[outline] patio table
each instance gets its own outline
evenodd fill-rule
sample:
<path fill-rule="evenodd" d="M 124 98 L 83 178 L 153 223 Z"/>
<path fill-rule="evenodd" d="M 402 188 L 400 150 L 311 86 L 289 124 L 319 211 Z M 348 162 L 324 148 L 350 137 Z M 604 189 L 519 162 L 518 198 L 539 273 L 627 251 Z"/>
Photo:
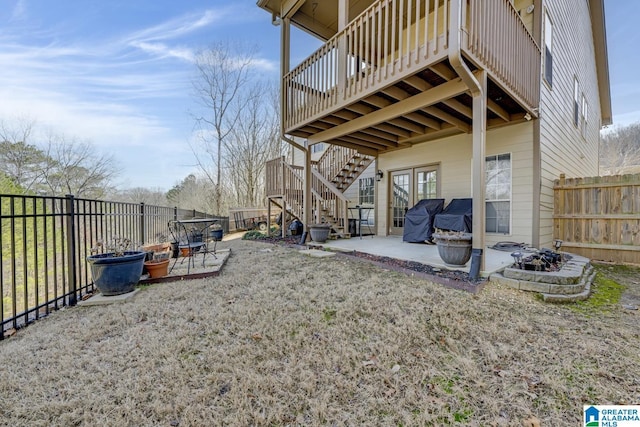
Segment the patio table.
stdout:
<path fill-rule="evenodd" d="M 210 254 L 217 259 L 216 254 L 217 243 L 219 239 L 211 237 L 212 228 L 215 224 L 219 224 L 219 220 L 212 218 L 191 218 L 193 219 L 174 220 L 168 221 L 168 227 L 172 236 L 173 240 L 178 242 L 178 249 L 187 249 L 187 255 L 182 257 L 181 265 L 187 257 L 187 274 L 189 274 L 191 267 L 195 268 L 195 259 L 197 255 L 202 254 L 202 265 L 204 268 L 206 255 Z M 176 257 L 170 269 L 172 271 L 180 257 Z M 209 244 L 213 241 L 213 247 Z"/>

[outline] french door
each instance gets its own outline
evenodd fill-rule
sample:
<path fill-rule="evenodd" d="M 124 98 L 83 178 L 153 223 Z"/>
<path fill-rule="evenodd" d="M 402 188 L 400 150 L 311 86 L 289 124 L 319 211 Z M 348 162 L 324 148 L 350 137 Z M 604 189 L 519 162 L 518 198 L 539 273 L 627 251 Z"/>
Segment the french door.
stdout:
<path fill-rule="evenodd" d="M 438 178 L 438 166 L 421 167 L 396 171 L 390 173 L 390 197 L 389 224 L 389 233 L 393 235 L 403 235 L 405 216 L 406 212 L 420 200 L 428 198 L 437 198 L 440 194 Z"/>

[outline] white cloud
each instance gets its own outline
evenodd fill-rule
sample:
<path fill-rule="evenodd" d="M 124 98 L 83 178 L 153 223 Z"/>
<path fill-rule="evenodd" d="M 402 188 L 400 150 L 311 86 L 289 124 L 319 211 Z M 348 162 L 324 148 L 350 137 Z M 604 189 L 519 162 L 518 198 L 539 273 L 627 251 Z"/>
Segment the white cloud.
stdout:
<path fill-rule="evenodd" d="M 160 43 L 138 42 L 131 42 L 131 46 L 138 48 L 145 52 L 154 54 L 162 58 L 172 57 L 187 61 L 188 62 L 194 62 L 195 54 L 192 48 L 172 48 Z"/>
<path fill-rule="evenodd" d="M 279 62 L 273 61 L 266 59 L 262 58 L 258 58 L 251 61 L 251 65 L 258 70 L 269 71 L 269 72 L 278 70 L 279 64 Z"/>
<path fill-rule="evenodd" d="M 123 42 L 127 44 L 175 39 L 181 37 L 210 25 L 211 24 L 222 19 L 226 12 L 218 10 L 208 10 L 201 14 L 190 14 L 170 20 L 166 22 L 141 30 L 135 32 L 124 37 Z"/>
<path fill-rule="evenodd" d="M 68 39 L 69 34 L 63 26 L 24 27 L 24 20 L 17 24 L 20 28 L 8 26 L 0 29 L 0 83 L 0 117 L 6 120 L 22 116 L 31 117 L 41 126 L 55 133 L 90 141 L 99 149 L 114 153 L 122 163 L 125 175 L 130 177 L 131 185 L 168 188 L 193 170 L 194 159 L 188 144 L 194 120 L 186 114 L 191 103 L 190 93 L 195 51 L 199 46 L 189 45 L 202 36 L 200 32 L 220 21 L 241 20 L 246 17 L 229 14 L 230 8 L 186 14 L 147 28 L 128 33 L 96 39 L 92 33 L 81 39 Z M 278 69 L 276 62 L 258 58 L 252 63 L 255 69 L 272 72 Z M 27 1 L 19 0 L 12 13 L 16 19 L 26 13 Z"/>

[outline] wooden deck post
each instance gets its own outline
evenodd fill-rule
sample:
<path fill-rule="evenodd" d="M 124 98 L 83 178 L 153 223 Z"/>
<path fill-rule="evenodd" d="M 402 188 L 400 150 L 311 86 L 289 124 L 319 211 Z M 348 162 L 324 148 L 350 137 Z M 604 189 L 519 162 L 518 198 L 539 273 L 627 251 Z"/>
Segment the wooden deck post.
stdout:
<path fill-rule="evenodd" d="M 308 144 L 305 144 L 304 156 L 305 160 L 304 173 L 303 205 L 303 216 L 304 230 L 308 232 L 308 227 L 311 223 L 312 203 L 312 192 L 311 151 Z"/>
<path fill-rule="evenodd" d="M 343 94 L 346 98 L 347 61 L 347 37 L 341 37 L 338 42 L 338 51 L 337 56 L 338 60 L 337 77 L 337 85 L 339 92 Z M 349 0 L 338 0 L 338 32 L 342 31 L 348 24 L 349 16 L 348 18 L 349 4 Z"/>
<path fill-rule="evenodd" d="M 472 222 L 473 244 L 473 249 L 478 249 L 483 250 L 485 239 L 485 200 L 486 196 L 485 171 L 486 133 L 486 112 L 487 98 L 486 94 L 487 82 L 487 78 L 486 71 L 482 71 L 475 76 L 481 88 L 480 92 L 473 95 L 473 137 L 472 185 L 473 203 L 472 201 L 473 216 Z M 484 271 L 485 265 L 484 257 L 481 257 L 480 271 Z"/>

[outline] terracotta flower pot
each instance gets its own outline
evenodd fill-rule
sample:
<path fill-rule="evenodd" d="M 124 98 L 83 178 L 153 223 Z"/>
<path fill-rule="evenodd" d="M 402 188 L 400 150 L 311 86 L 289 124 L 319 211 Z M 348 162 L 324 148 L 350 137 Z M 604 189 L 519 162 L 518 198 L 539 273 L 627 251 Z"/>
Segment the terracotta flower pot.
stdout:
<path fill-rule="evenodd" d="M 169 259 L 162 259 L 164 260 L 149 261 L 145 261 L 144 265 L 148 272 L 151 278 L 157 278 L 166 276 L 168 273 L 168 269 Z"/>

